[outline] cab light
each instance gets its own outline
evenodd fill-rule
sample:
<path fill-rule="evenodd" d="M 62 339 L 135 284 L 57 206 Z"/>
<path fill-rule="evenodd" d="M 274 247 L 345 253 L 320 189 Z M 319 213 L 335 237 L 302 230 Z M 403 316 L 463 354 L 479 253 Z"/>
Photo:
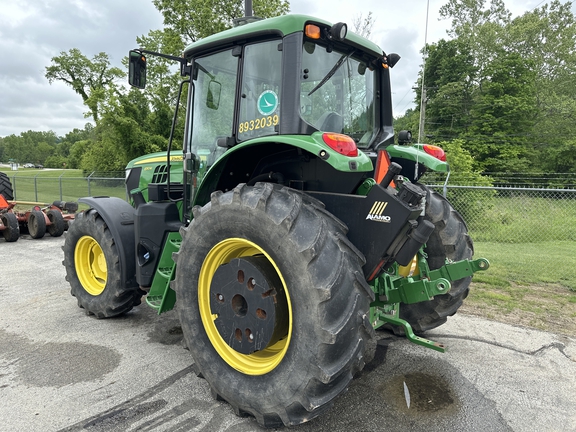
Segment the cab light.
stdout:
<path fill-rule="evenodd" d="M 320 39 L 321 34 L 320 27 L 316 25 L 312 24 L 307 24 L 305 27 L 305 35 L 310 38 L 313 39 Z"/>
<path fill-rule="evenodd" d="M 423 149 L 425 152 L 438 159 L 445 162 L 446 160 L 446 155 L 443 149 L 438 146 L 426 144 L 423 144 Z"/>
<path fill-rule="evenodd" d="M 337 152 L 345 156 L 354 157 L 358 156 L 358 149 L 354 140 L 350 137 L 346 135 L 334 133 L 324 133 L 322 136 L 324 142 L 331 148 Z"/>

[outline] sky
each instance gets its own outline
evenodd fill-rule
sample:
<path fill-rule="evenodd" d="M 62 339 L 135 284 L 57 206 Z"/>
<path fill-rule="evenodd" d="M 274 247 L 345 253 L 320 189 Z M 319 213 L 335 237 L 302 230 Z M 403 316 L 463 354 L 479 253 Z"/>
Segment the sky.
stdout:
<path fill-rule="evenodd" d="M 50 65 L 51 58 L 76 47 L 86 56 L 91 58 L 100 52 L 107 52 L 114 66 L 122 67 L 121 61 L 136 44 L 136 37 L 163 27 L 161 15 L 148 0 L 0 0 L 0 137 L 27 131 L 53 131 L 61 137 L 75 128 L 82 129 L 91 119 L 83 117 L 86 110 L 80 97 L 71 88 L 60 82 L 49 84 L 45 76 L 45 68 Z M 414 93 L 413 89 L 422 63 L 421 51 L 425 41 L 427 0 L 364 0 L 355 2 L 332 0 L 291 0 L 291 13 L 309 14 L 332 22 L 346 22 L 351 29 L 353 18 L 361 15 L 365 18 L 371 10 L 375 19 L 370 39 L 388 53 L 395 52 L 403 58 L 391 71 L 394 115 L 398 115 L 413 107 Z M 446 20 L 439 20 L 439 9 L 448 0 L 429 0 L 429 8 L 427 42 L 432 43 L 448 36 L 446 32 L 450 23 Z M 540 0 L 505 0 L 506 7 L 516 16 L 545 3 Z M 576 14 L 576 1 L 572 9 Z"/>

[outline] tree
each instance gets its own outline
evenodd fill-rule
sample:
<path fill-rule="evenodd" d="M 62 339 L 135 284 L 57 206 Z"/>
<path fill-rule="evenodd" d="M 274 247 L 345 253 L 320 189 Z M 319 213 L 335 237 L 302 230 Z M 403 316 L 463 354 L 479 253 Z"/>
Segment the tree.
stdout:
<path fill-rule="evenodd" d="M 59 56 L 51 58 L 52 65 L 47 67 L 45 76 L 51 84 L 55 81 L 61 81 L 72 87 L 75 92 L 81 96 L 84 103 L 89 109 L 87 115 L 92 117 L 96 123 L 99 119 L 99 107 L 105 99 L 107 89 L 115 88 L 115 80 L 124 77 L 125 73 L 120 69 L 116 67 L 111 67 L 108 55 L 102 52 L 94 56 L 91 60 L 82 54 L 79 49 L 73 48 L 66 52 L 61 52 Z"/>
<path fill-rule="evenodd" d="M 188 44 L 232 27 L 233 20 L 244 16 L 243 0 L 153 0 L 153 4 L 163 14 L 165 27 L 182 36 L 182 42 Z M 285 0 L 253 0 L 254 15 L 263 18 L 267 18 L 284 14 L 289 11 L 289 2 Z"/>
<path fill-rule="evenodd" d="M 469 126 L 469 118 L 473 94 L 478 71 L 474 63 L 470 46 L 466 41 L 458 38 L 450 41 L 442 40 L 429 46 L 425 72 L 425 84 L 427 93 L 426 129 L 435 141 L 451 139 L 465 133 Z M 421 77 L 417 89 L 417 101 L 419 107 L 421 94 Z"/>
<path fill-rule="evenodd" d="M 60 138 L 52 131 L 45 132 L 31 131 L 23 132 L 18 136 L 13 134 L 2 139 L 2 145 L 4 149 L 4 157 L 7 159 L 13 159 L 20 163 L 27 163 L 44 164 L 45 160 L 54 153 Z"/>
<path fill-rule="evenodd" d="M 353 17 L 352 22 L 353 31 L 359 35 L 365 38 L 369 39 L 372 32 L 373 27 L 375 23 L 375 19 L 372 12 L 370 10 L 365 18 L 362 13 Z"/>
<path fill-rule="evenodd" d="M 503 52 L 496 56 L 497 60 L 486 65 L 484 78 L 475 93 L 474 105 L 471 110 L 471 125 L 469 129 L 469 148 L 486 171 L 495 172 L 525 172 L 532 171 L 533 149 L 529 140 L 537 113 L 535 93 L 535 73 L 530 63 L 517 54 Z"/>

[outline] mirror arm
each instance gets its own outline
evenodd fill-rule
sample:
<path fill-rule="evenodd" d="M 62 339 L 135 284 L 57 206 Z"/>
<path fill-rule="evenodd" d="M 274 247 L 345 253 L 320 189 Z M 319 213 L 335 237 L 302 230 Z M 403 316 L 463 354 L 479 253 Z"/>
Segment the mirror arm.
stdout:
<path fill-rule="evenodd" d="M 171 60 L 176 61 L 182 64 L 186 64 L 186 60 L 182 57 L 174 56 L 160 53 L 140 48 L 137 48 L 132 51 L 136 51 L 145 54 L 149 54 L 157 56 Z"/>

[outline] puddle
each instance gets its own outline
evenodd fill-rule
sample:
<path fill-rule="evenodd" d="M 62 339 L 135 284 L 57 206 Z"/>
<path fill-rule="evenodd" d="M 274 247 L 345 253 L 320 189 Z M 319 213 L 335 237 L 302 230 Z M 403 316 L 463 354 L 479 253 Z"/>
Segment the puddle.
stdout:
<path fill-rule="evenodd" d="M 438 413 L 442 412 L 451 413 L 458 409 L 458 402 L 456 397 L 447 380 L 441 376 L 437 376 L 418 372 L 414 372 L 392 377 L 382 388 L 382 394 L 387 402 L 404 412 L 421 413 Z"/>
<path fill-rule="evenodd" d="M 24 384 L 37 387 L 60 387 L 81 382 L 92 381 L 99 379 L 117 368 L 122 356 L 116 351 L 107 347 L 85 343 L 69 342 L 59 343 L 55 342 L 43 343 L 33 342 L 28 339 L 0 330 L 0 359 L 4 359 L 10 363 L 9 373 L 2 377 L 2 385 L 7 386 L 6 379 L 14 380 L 14 378 Z"/>

